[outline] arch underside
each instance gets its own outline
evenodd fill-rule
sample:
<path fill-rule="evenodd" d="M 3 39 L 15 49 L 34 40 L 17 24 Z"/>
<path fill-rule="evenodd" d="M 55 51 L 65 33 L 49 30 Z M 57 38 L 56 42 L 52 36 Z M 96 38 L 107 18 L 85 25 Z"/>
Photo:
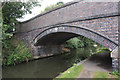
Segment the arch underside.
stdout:
<path fill-rule="evenodd" d="M 89 29 L 83 28 L 84 27 L 72 26 L 55 26 L 50 28 L 49 28 L 42 32 L 37 36 L 36 37 L 33 42 L 34 42 L 35 47 L 36 46 L 43 45 L 59 45 L 63 43 L 71 38 L 79 36 L 83 36 L 88 38 L 96 42 L 97 42 L 111 51 L 115 49 L 117 46 L 117 44 L 108 38 L 102 35 L 103 34 L 96 33 L 96 32 Z"/>

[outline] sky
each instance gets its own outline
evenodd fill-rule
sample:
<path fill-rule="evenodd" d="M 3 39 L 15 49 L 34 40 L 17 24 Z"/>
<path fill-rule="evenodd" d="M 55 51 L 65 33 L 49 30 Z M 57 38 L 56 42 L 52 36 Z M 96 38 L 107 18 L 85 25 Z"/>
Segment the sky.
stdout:
<path fill-rule="evenodd" d="M 23 16 L 23 18 L 17 20 L 21 22 L 28 20 L 33 17 L 39 14 L 40 14 L 40 12 L 44 10 L 47 6 L 54 4 L 56 4 L 56 3 L 61 1 L 65 3 L 73 1 L 74 0 L 45 0 L 41 1 L 39 0 L 41 3 L 41 7 L 34 7 L 32 10 L 32 14 L 27 14 Z"/>

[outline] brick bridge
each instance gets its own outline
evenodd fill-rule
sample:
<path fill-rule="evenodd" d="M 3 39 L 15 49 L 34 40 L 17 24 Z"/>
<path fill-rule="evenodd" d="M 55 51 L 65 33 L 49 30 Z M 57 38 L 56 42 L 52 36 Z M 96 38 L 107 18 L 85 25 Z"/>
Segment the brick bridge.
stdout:
<path fill-rule="evenodd" d="M 64 43 L 65 41 L 69 39 L 80 35 L 89 38 L 94 41 L 97 42 L 105 47 L 111 51 L 112 63 L 113 69 L 118 69 L 120 70 L 118 67 L 120 61 L 118 53 L 118 19 L 119 15 L 118 8 L 118 2 L 82 2 L 78 1 L 76 2 L 72 2 L 61 6 L 54 9 L 41 14 L 31 19 L 26 21 L 19 24 L 17 29 L 17 33 L 16 35 L 26 43 L 27 43 L 30 48 L 34 51 L 34 56 L 45 57 L 45 56 L 49 56 L 57 54 L 57 52 L 61 50 L 60 44 Z"/>

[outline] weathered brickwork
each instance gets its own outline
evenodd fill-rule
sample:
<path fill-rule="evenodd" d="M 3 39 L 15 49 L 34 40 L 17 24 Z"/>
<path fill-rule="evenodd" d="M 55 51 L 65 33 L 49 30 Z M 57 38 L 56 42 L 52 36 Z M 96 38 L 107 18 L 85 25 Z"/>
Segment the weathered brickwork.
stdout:
<path fill-rule="evenodd" d="M 118 8 L 118 2 L 81 2 L 77 1 L 79 2 L 73 2 L 54 9 L 50 11 L 44 13 L 37 16 L 36 17 L 24 22 L 20 23 L 18 29 L 17 28 L 18 34 L 17 32 L 16 37 L 18 37 L 27 43 L 33 50 L 38 49 L 39 49 L 38 52 L 42 51 L 41 53 L 34 54 L 37 55 L 43 55 L 43 52 L 48 48 L 38 48 L 44 45 L 44 47 L 46 46 L 46 47 L 50 45 L 56 47 L 54 46 L 59 45 L 69 39 L 76 36 L 81 35 L 91 39 L 94 41 L 95 41 L 104 46 L 111 51 L 113 51 L 118 45 L 118 34 L 119 36 L 118 30 L 119 16 L 120 16 Z M 115 69 L 120 67 L 118 63 L 120 63 L 119 58 L 118 56 L 117 58 L 113 58 L 113 68 Z M 51 49 L 51 51 L 54 51 L 54 50 Z M 56 49 L 55 51 L 57 51 L 57 47 Z"/>
<path fill-rule="evenodd" d="M 114 72 L 116 69 L 120 69 L 119 61 L 117 60 L 120 60 L 116 58 L 112 58 L 112 67 Z M 118 65 L 119 65 L 119 66 L 118 67 Z"/>
<path fill-rule="evenodd" d="M 98 34 L 88 30 L 89 29 L 84 29 L 80 27 L 72 26 L 73 27 L 65 25 L 64 26 L 60 27 L 62 26 L 58 26 L 48 29 L 37 36 L 34 41 L 36 42 L 33 44 L 39 44 L 38 41 L 43 38 L 45 39 L 43 40 L 44 41 L 40 41 L 40 42 L 42 45 L 46 44 L 50 44 L 48 42 L 50 41 L 50 37 L 52 36 L 50 36 L 45 38 L 44 37 L 44 36 L 57 32 L 65 32 L 72 33 L 77 35 L 81 35 L 91 39 L 96 42 L 97 42 L 102 45 L 104 46 L 111 51 L 115 49 L 117 46 L 118 45 L 106 38 L 103 37 L 105 36 L 99 35 Z M 62 37 L 58 38 L 60 37 L 56 38 L 56 40 L 55 39 L 53 43 L 52 40 L 50 43 L 54 44 L 55 42 L 56 44 L 55 40 L 56 41 L 59 43 L 60 43 L 58 40 L 62 41 L 60 40 L 61 38 Z M 63 41 L 65 41 L 69 38 L 67 36 L 65 39 L 65 36 Z M 76 35 L 67 35 L 71 37 L 73 36 L 73 37 Z M 49 40 L 49 41 L 43 42 L 45 41 L 44 40 Z"/>
<path fill-rule="evenodd" d="M 81 26 L 87 28 L 88 28 L 95 31 L 96 32 L 106 36 L 106 37 L 110 38 L 115 41 L 117 42 L 118 40 L 118 17 L 109 17 L 107 18 L 101 18 L 92 20 L 82 21 L 75 22 L 71 23 L 68 23 L 68 25 L 72 25 Z"/>
<path fill-rule="evenodd" d="M 117 43 L 118 43 L 118 17 L 109 17 L 107 18 L 102 18 L 90 20 L 83 21 L 79 21 L 70 23 L 60 24 L 63 25 L 67 25 L 80 27 L 91 30 L 92 31 L 101 35 L 103 35 L 107 38 L 108 38 Z M 40 34 L 40 33 L 48 28 L 52 27 L 54 26 L 49 26 L 49 27 L 37 29 L 29 32 L 19 34 L 20 36 L 21 34 L 21 36 L 25 41 L 29 43 L 30 41 L 30 43 L 33 42 L 33 38 L 34 40 L 36 36 Z M 96 40 L 99 41 L 99 39 Z M 69 29 L 68 30 L 69 32 Z"/>
<path fill-rule="evenodd" d="M 90 2 L 92 3 L 88 2 L 84 3 L 80 2 L 77 2 L 71 5 L 65 6 L 67 7 L 62 7 L 56 10 L 54 10 L 50 12 L 43 14 L 42 14 L 35 18 L 27 21 L 22 24 L 21 23 L 20 30 L 21 32 L 25 32 L 28 31 L 42 27 L 56 24 L 61 23 L 63 23 L 77 20 L 81 20 L 94 18 L 101 17 L 109 16 L 118 15 L 118 3 L 116 2 L 117 3 L 113 2 L 115 3 L 111 2 L 104 2 L 106 3 L 100 2 Z"/>

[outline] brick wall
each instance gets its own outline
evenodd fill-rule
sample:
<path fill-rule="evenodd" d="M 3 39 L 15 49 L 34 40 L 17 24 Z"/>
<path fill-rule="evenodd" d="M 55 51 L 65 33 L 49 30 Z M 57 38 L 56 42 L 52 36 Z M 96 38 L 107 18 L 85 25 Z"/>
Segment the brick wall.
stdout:
<path fill-rule="evenodd" d="M 48 11 L 33 18 L 27 21 L 23 22 L 19 25 L 17 36 L 18 36 L 27 43 L 29 44 L 33 43 L 35 38 L 42 32 L 47 29 L 56 25 L 67 25 L 81 27 L 84 29 L 87 29 L 93 32 L 103 36 L 109 40 L 114 42 L 118 44 L 118 16 L 119 18 L 118 9 L 118 3 L 116 2 L 83 2 L 85 3 L 81 2 L 77 1 L 79 2 L 74 2 L 66 4 L 60 7 L 54 9 L 50 11 Z M 109 43 L 109 41 L 108 42 L 105 43 Z M 76 32 L 75 30 L 74 32 Z"/>
<path fill-rule="evenodd" d="M 25 32 L 35 29 L 42 27 L 53 25 L 61 23 L 63 23 L 79 20 L 83 20 L 96 18 L 103 17 L 118 15 L 118 3 L 116 2 L 103 2 L 105 3 L 101 2 L 84 2 L 86 3 L 78 2 L 73 3 L 75 2 L 72 3 L 74 4 L 68 4 L 64 6 L 64 4 L 62 7 L 54 9 L 51 11 L 49 11 L 45 13 L 41 14 L 36 17 L 22 23 L 21 23 L 19 31 L 21 32 Z"/>

